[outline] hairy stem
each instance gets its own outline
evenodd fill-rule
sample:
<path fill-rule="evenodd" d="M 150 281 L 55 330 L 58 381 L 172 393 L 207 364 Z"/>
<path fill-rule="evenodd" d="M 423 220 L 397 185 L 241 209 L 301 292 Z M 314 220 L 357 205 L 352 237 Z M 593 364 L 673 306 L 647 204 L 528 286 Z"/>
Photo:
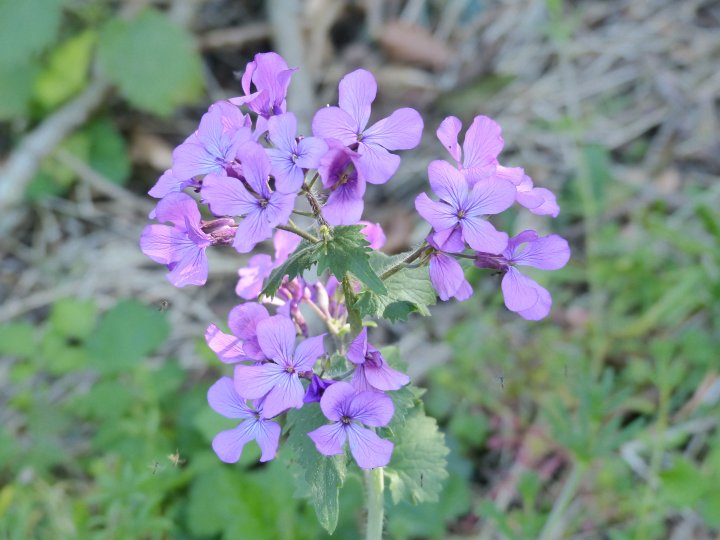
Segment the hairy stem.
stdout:
<path fill-rule="evenodd" d="M 275 228 L 279 229 L 294 233 L 295 234 L 312 243 L 319 243 L 320 241 L 319 239 L 307 232 L 301 229 L 295 225 L 289 222 L 287 225 L 279 225 Z"/>
<path fill-rule="evenodd" d="M 422 253 L 428 246 L 427 242 L 423 242 L 419 248 L 418 248 L 404 259 L 395 265 L 384 272 L 380 277 L 383 280 L 385 280 L 391 276 L 398 272 L 404 268 L 410 263 L 419 258 Z"/>
<path fill-rule="evenodd" d="M 322 215 L 321 210 L 321 206 L 319 202 L 312 192 L 311 187 L 314 182 L 314 178 L 310 185 L 303 187 L 303 190 L 308 201 L 312 209 L 312 213 L 318 222 L 321 226 L 329 226 L 325 219 Z"/>
<path fill-rule="evenodd" d="M 368 515 L 367 522 L 366 540 L 382 540 L 384 512 L 384 471 L 382 467 L 364 471 L 366 486 L 366 502 Z"/>

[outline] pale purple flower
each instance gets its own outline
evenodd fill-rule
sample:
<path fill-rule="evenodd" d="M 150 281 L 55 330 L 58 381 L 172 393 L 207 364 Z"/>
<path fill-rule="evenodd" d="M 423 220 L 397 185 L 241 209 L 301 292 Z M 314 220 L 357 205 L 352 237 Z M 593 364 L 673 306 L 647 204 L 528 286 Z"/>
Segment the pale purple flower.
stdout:
<path fill-rule="evenodd" d="M 260 242 L 271 237 L 273 228 L 278 225 L 287 223 L 294 206 L 295 193 L 271 192 L 267 182 L 270 169 L 269 159 L 263 148 L 258 143 L 248 142 L 239 149 L 238 156 L 241 160 L 244 180 L 254 192 L 249 191 L 241 180 L 234 178 L 212 174 L 205 177 L 201 191 L 204 202 L 208 203 L 211 213 L 220 216 L 245 216 L 238 226 L 233 245 L 239 253 L 248 253 Z"/>
<path fill-rule="evenodd" d="M 548 315 L 552 302 L 549 292 L 537 283 L 520 272 L 515 266 L 529 266 L 544 270 L 556 270 L 565 266 L 570 256 L 570 249 L 566 240 L 556 235 L 541 237 L 534 231 L 527 230 L 510 239 L 506 250 L 500 255 L 481 253 L 476 254 L 475 265 L 481 268 L 493 268 L 505 273 L 501 283 L 505 304 L 508 309 L 517 313 L 527 320 L 539 320 Z"/>
<path fill-rule="evenodd" d="M 424 192 L 416 198 L 415 205 L 417 210 L 435 229 L 434 241 L 445 251 L 450 251 L 446 244 L 451 237 L 459 235 L 473 249 L 490 253 L 500 253 L 506 248 L 508 237 L 506 233 L 497 231 L 489 222 L 480 217 L 484 215 L 497 214 L 507 209 L 515 201 L 515 188 L 509 181 L 492 177 L 477 181 L 471 189 L 463 174 L 445 161 L 433 161 L 428 167 L 429 182 L 433 190 L 440 198 L 439 202 L 432 201 Z"/>
<path fill-rule="evenodd" d="M 386 236 L 380 224 L 378 223 L 373 223 L 366 221 L 359 221 L 359 224 L 365 225 L 361 231 L 369 243 L 369 248 L 376 250 L 380 250 L 384 245 L 386 241 Z"/>
<path fill-rule="evenodd" d="M 495 173 L 498 163 L 497 158 L 504 146 L 500 126 L 491 118 L 484 116 L 476 116 L 467 131 L 461 150 L 458 140 L 459 131 L 463 128 L 460 120 L 452 115 L 443 120 L 437 130 L 436 135 L 457 163 L 458 167 L 465 175 L 471 186 L 480 180 L 492 177 Z"/>
<path fill-rule="evenodd" d="M 265 397 L 264 412 L 267 417 L 273 417 L 290 408 L 301 408 L 305 392 L 298 373 L 311 371 L 318 357 L 324 354 L 323 338 L 325 334 L 307 339 L 295 347 L 296 331 L 294 323 L 288 317 L 277 315 L 261 321 L 257 325 L 257 336 L 261 350 L 269 362 L 260 365 L 250 366 L 238 365 L 235 369 L 235 387 L 239 394 L 246 398 L 255 399 Z"/>
<path fill-rule="evenodd" d="M 497 177 L 506 179 L 515 185 L 517 191 L 516 198 L 517 202 L 522 206 L 526 208 L 532 213 L 538 215 L 549 215 L 554 218 L 559 215 L 560 209 L 556 201 L 556 197 L 553 192 L 545 188 L 534 187 L 532 179 L 526 174 L 522 168 L 516 167 L 511 168 L 498 165 L 496 173 Z"/>
<path fill-rule="evenodd" d="M 323 379 L 314 374 L 313 375 L 310 384 L 307 389 L 303 402 L 306 403 L 319 402 L 326 389 L 338 381 L 330 379 Z"/>
<path fill-rule="evenodd" d="M 172 175 L 181 181 L 193 179 L 198 176 L 209 174 L 225 174 L 226 170 L 231 169 L 238 149 L 253 138 L 248 123 L 248 119 L 234 106 L 227 102 L 222 101 L 213 104 L 203 116 L 197 131 L 189 137 L 173 151 L 173 160 Z"/>
<path fill-rule="evenodd" d="M 209 325 L 205 333 L 205 339 L 210 349 L 214 351 L 223 363 L 235 363 L 243 361 L 259 361 L 264 360 L 265 356 L 260 347 L 257 335 L 257 327 L 258 323 L 270 317 L 265 307 L 256 303 L 248 302 L 234 307 L 230 312 L 228 318 L 228 326 L 232 334 L 223 333 L 214 323 Z"/>
<path fill-rule="evenodd" d="M 228 100 L 235 105 L 245 105 L 258 115 L 256 126 L 256 134 L 260 134 L 266 130 L 267 126 L 266 122 L 270 117 L 284 113 L 286 109 L 286 96 L 291 77 L 298 68 L 290 68 L 281 56 L 273 52 L 256 54 L 253 61 L 248 63 L 241 80 L 242 89 L 245 95 Z M 252 92 L 252 86 L 256 88 Z"/>
<path fill-rule="evenodd" d="M 304 179 L 304 169 L 316 169 L 322 157 L 328 149 L 327 144 L 321 139 L 314 137 L 306 137 L 296 140 L 297 121 L 293 113 L 285 113 L 280 115 L 271 117 L 268 122 L 268 137 L 274 147 L 267 150 L 271 164 L 271 170 L 276 180 L 275 185 L 277 190 L 286 193 L 295 193 L 302 187 Z"/>
<path fill-rule="evenodd" d="M 212 244 L 213 238 L 201 229 L 201 216 L 194 199 L 181 191 L 169 194 L 159 201 L 154 212 L 156 219 L 163 223 L 169 222 L 173 225 L 152 224 L 145 227 L 141 235 L 140 244 L 142 252 L 156 262 L 167 265 L 169 272 L 167 278 L 175 287 L 183 287 L 187 285 L 204 285 L 208 275 L 208 263 L 205 249 Z"/>
<path fill-rule="evenodd" d="M 462 267 L 455 258 L 441 251 L 439 247 L 434 241 L 431 234 L 427 239 L 428 243 L 435 249 L 431 252 L 429 260 L 429 274 L 432 285 L 438 294 L 441 300 L 446 301 L 453 297 L 460 301 L 467 300 L 473 293 L 472 288 L 469 283 L 465 278 L 464 272 Z"/>
<path fill-rule="evenodd" d="M 255 440 L 260 448 L 261 452 L 260 462 L 266 462 L 273 459 L 277 452 L 281 430 L 279 423 L 268 420 L 264 415 L 262 401 L 254 401 L 254 407 L 248 406 L 245 399 L 240 396 L 235 389 L 232 379 L 228 377 L 221 377 L 208 391 L 207 397 L 210 407 L 218 413 L 227 418 L 244 420 L 235 428 L 223 431 L 217 434 L 212 442 L 213 449 L 219 458 L 226 463 L 236 463 L 240 458 L 244 447 L 248 442 Z"/>
<path fill-rule="evenodd" d="M 359 155 L 336 140 L 327 139 L 329 149 L 319 163 L 318 172 L 325 188 L 330 191 L 328 198 L 322 209 L 322 213 L 327 222 L 332 225 L 351 225 L 356 223 L 360 220 L 364 207 L 363 197 L 366 187 L 365 181 L 358 173 L 358 161 Z"/>
<path fill-rule="evenodd" d="M 401 160 L 389 151 L 411 149 L 419 144 L 423 127 L 423 120 L 418 112 L 410 108 L 402 108 L 395 111 L 388 117 L 367 128 L 371 110 L 371 105 L 376 96 L 377 88 L 376 81 L 371 73 L 363 69 L 359 69 L 344 76 L 339 84 L 339 107 L 326 107 L 318 110 L 313 119 L 312 130 L 315 136 L 327 139 L 337 139 L 345 145 L 357 150 L 360 155 L 358 161 L 359 175 L 365 181 L 375 184 L 382 184 L 388 181 L 398 168 Z"/>
<path fill-rule="evenodd" d="M 386 466 L 390 461 L 394 446 L 392 442 L 381 438 L 373 431 L 363 426 L 380 427 L 388 424 L 394 413 L 394 404 L 388 396 L 374 392 L 357 392 L 349 383 L 338 382 L 326 389 L 320 401 L 320 406 L 325 416 L 333 422 L 308 433 L 320 453 L 327 456 L 343 454 L 346 440 L 349 444 L 351 453 L 360 468 L 367 469 Z"/>
<path fill-rule="evenodd" d="M 156 183 L 148 192 L 151 197 L 158 198 L 163 198 L 168 194 L 174 192 L 179 192 L 188 187 L 198 187 L 201 185 L 194 178 L 182 180 L 174 176 L 172 169 L 167 169 L 160 177 Z M 154 214 L 152 214 L 150 219 L 154 219 Z"/>
<path fill-rule="evenodd" d="M 368 342 L 367 329 L 365 326 L 360 333 L 349 346 L 347 353 L 347 359 L 356 365 L 351 384 L 360 391 L 371 390 L 387 391 L 399 389 L 411 381 L 408 376 L 390 367 L 377 349 Z"/>

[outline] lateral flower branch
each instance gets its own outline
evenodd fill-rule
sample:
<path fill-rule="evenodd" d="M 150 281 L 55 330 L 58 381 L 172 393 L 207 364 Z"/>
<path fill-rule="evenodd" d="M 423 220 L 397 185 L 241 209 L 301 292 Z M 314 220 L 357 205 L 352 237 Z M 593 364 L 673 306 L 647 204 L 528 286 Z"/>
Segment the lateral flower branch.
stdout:
<path fill-rule="evenodd" d="M 374 320 L 404 320 L 413 313 L 429 316 L 428 306 L 439 300 L 467 300 L 474 294 L 458 258 L 503 275 L 501 285 L 506 307 L 529 321 L 547 317 L 552 303 L 549 291 L 517 269 L 523 265 L 551 271 L 563 267 L 571 256 L 567 241 L 556 235 L 542 236 L 529 229 L 512 237 L 496 229 L 489 219 L 517 204 L 535 214 L 556 217 L 559 211 L 554 194 L 536 186 L 522 168 L 502 166 L 497 160 L 503 146 L 500 126 L 487 116 L 474 117 L 460 145 L 461 120 L 450 116 L 439 125 L 435 134 L 453 161 L 435 160 L 428 165 L 429 186 L 435 196 L 417 195 L 414 207 L 432 228 L 422 244 L 411 252 L 392 256 L 381 252 L 386 238 L 380 225 L 362 220 L 367 185 L 388 183 L 402 160 L 396 152 L 416 148 L 425 127 L 420 113 L 404 107 L 370 124 L 377 87 L 373 74 L 359 68 L 340 79 L 337 105 L 320 108 L 314 116 L 311 135 L 298 135 L 295 115 L 287 110 L 286 93 L 294 72 L 277 53 L 259 53 L 243 72 L 240 96 L 212 104 L 193 133 L 174 150 L 172 168 L 166 171 L 148 193 L 159 200 L 140 238 L 140 248 L 151 259 L 168 267 L 167 279 L 177 287 L 205 285 L 208 277 L 207 249 L 232 249 L 252 256 L 239 271 L 235 292 L 240 301 L 229 313 L 226 332 L 212 323 L 204 334 L 209 348 L 233 370 L 208 390 L 208 404 L 219 414 L 239 421 L 238 427 L 218 433 L 211 445 L 220 460 L 235 464 L 250 441 L 259 444 L 262 462 L 289 455 L 288 464 L 311 489 L 313 503 L 323 526 L 331 533 L 337 523 L 337 496 L 348 466 L 347 449 L 358 467 L 368 472 L 368 538 L 379 538 L 382 528 L 384 478 L 399 493 L 415 502 L 437 500 L 437 488 L 445 477 L 446 446 L 434 420 L 427 416 L 394 347 L 378 348 L 370 342 Z M 323 333 L 312 336 L 317 318 L 327 327 L 331 340 Z M 418 482 L 409 471 L 421 464 L 425 472 Z M 265 241 L 272 241 L 273 254 L 256 251 Z M 203 220 L 198 202 L 214 217 Z M 435 445 L 434 452 L 417 453 L 422 446 Z M 297 225 L 291 218 L 292 213 L 309 223 Z M 278 454 L 281 437 L 289 449 Z M 309 203 L 310 213 L 296 204 Z"/>

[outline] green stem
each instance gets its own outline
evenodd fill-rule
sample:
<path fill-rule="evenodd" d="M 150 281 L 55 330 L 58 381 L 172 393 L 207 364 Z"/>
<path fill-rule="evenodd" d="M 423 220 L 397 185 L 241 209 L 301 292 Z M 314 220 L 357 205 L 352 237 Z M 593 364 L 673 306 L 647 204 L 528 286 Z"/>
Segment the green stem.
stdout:
<path fill-rule="evenodd" d="M 562 532 L 565 527 L 565 523 L 563 523 L 568 506 L 575 495 L 580 482 L 584 475 L 587 465 L 576 461 L 571 471 L 565 482 L 561 491 L 546 522 L 541 534 L 538 540 L 551 540 L 563 537 Z"/>
<path fill-rule="evenodd" d="M 292 213 L 296 215 L 300 215 L 301 216 L 314 218 L 315 217 L 313 213 L 309 212 L 302 211 L 298 210 L 293 210 Z"/>
<path fill-rule="evenodd" d="M 382 540 L 384 512 L 384 472 L 382 467 L 364 471 L 366 486 L 366 497 L 368 517 L 367 522 L 366 540 Z"/>
<path fill-rule="evenodd" d="M 320 240 L 314 236 L 298 227 L 290 222 L 286 225 L 279 225 L 275 228 L 291 232 L 301 237 L 310 242 L 315 244 L 320 242 Z"/>
<path fill-rule="evenodd" d="M 385 280 L 391 276 L 398 272 L 404 268 L 410 263 L 417 259 L 428 246 L 427 242 L 423 242 L 420 247 L 401 261 L 394 266 L 385 271 L 380 277 L 383 280 Z"/>

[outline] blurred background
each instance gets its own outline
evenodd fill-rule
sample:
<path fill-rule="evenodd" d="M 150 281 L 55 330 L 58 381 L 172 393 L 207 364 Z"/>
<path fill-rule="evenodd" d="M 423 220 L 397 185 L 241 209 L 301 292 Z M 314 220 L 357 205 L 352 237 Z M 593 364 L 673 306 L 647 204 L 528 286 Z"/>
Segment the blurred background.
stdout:
<path fill-rule="evenodd" d="M 556 220 L 507 211 L 497 225 L 512 234 L 529 227 L 567 237 L 574 256 L 563 271 L 532 274 L 554 294 L 553 312 L 545 322 L 527 322 L 504 309 L 496 276 L 469 271 L 477 292 L 470 301 L 435 306 L 432 319 L 417 317 L 379 332 L 381 344 L 398 343 L 430 413 L 438 419 L 451 449 L 448 477 L 437 504 L 387 506 L 387 538 L 558 539 L 713 539 L 720 529 L 720 331 L 720 205 L 718 115 L 720 92 L 720 3 L 715 0 L 264 0 L 0 0 L 0 539 L 324 539 L 311 507 L 293 493 L 284 451 L 275 461 L 259 467 L 257 447 L 249 444 L 239 466 L 222 465 L 209 448 L 214 433 L 229 426 L 206 406 L 206 389 L 224 371 L 201 339 L 208 322 L 222 323 L 237 300 L 233 291 L 243 258 L 230 249 L 210 251 L 210 280 L 204 288 L 174 289 L 164 278 L 165 269 L 141 255 L 137 240 L 154 202 L 145 194 L 171 162 L 171 150 L 193 131 L 210 102 L 242 94 L 237 76 L 256 52 L 275 50 L 300 69 L 290 87 L 289 105 L 306 127 L 316 107 L 335 102 L 338 79 L 359 66 L 373 71 L 379 83 L 374 120 L 403 105 L 417 108 L 426 120 L 422 147 L 402 154 L 403 167 L 387 185 L 369 187 L 365 218 L 382 224 L 388 236 L 387 252 L 403 251 L 424 233 L 411 201 L 427 188 L 426 167 L 430 160 L 448 158 L 433 133 L 444 116 L 457 115 L 467 125 L 477 113 L 492 116 L 502 125 L 506 144 L 502 164 L 524 167 L 538 185 L 556 191 L 562 211 Z M 359 539 L 362 519 L 362 483 L 350 477 L 341 495 L 341 520 L 334 538 Z"/>

